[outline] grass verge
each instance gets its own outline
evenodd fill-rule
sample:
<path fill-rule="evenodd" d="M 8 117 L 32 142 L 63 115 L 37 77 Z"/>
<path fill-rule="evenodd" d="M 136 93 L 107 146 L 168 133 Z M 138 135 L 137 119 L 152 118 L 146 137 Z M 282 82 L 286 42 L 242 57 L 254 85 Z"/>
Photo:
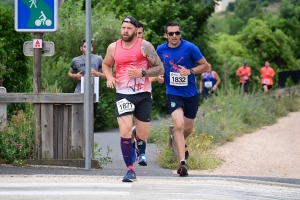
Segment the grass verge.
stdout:
<path fill-rule="evenodd" d="M 255 93 L 242 97 L 237 90 L 229 90 L 226 95 L 221 93 L 206 101 L 201 105 L 195 122 L 194 130 L 187 140 L 187 144 L 189 148 L 190 155 L 188 161 L 189 169 L 199 169 L 197 170 L 213 169 L 220 165 L 222 161 L 215 153 L 216 147 L 229 141 L 233 141 L 235 138 L 247 133 L 250 133 L 263 126 L 275 124 L 278 118 L 286 116 L 290 112 L 300 111 L 300 95 L 297 94 L 291 98 L 287 96 L 275 99 L 270 95 L 266 95 L 262 93 Z M 152 129 L 148 142 L 156 142 L 162 147 L 157 160 L 159 165 L 164 168 L 177 169 L 179 161 L 173 158 L 171 149 L 168 144 L 169 138 L 169 125 L 173 123 L 170 118 L 166 120 L 161 120 L 161 124 Z"/>

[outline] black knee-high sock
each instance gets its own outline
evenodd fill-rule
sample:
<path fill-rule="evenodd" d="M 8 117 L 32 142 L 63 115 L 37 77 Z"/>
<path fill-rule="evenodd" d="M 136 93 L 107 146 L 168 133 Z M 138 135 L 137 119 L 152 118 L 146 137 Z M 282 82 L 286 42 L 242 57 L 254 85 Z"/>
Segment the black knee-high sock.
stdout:
<path fill-rule="evenodd" d="M 145 154 L 146 146 L 146 141 L 142 140 L 136 135 L 137 147 L 139 151 L 140 156 L 141 154 Z"/>

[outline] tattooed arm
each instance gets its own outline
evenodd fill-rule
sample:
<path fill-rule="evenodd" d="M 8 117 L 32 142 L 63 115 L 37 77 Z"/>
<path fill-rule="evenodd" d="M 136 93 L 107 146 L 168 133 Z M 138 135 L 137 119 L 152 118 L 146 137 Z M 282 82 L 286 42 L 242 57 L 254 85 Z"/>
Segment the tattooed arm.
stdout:
<path fill-rule="evenodd" d="M 149 61 L 150 67 L 147 71 L 147 76 L 150 77 L 156 77 L 164 74 L 164 68 L 163 64 L 160 59 L 153 46 L 151 43 L 145 40 L 144 39 L 141 45 L 141 51 L 144 56 L 147 57 L 148 61 Z"/>

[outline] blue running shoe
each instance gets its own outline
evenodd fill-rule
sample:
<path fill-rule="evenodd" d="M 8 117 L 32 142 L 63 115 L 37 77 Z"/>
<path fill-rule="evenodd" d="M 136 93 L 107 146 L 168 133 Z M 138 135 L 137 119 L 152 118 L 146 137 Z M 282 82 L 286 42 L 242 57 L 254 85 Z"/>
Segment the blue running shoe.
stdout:
<path fill-rule="evenodd" d="M 147 162 L 146 155 L 145 154 L 141 154 L 140 153 L 139 158 L 138 164 L 142 166 L 147 166 Z"/>
<path fill-rule="evenodd" d="M 123 178 L 122 182 L 132 182 L 136 180 L 136 173 L 131 169 L 130 168 L 127 172 L 127 173 Z"/>
<path fill-rule="evenodd" d="M 132 149 L 132 163 L 134 163 L 137 159 L 137 154 L 136 149 L 134 146 Z"/>

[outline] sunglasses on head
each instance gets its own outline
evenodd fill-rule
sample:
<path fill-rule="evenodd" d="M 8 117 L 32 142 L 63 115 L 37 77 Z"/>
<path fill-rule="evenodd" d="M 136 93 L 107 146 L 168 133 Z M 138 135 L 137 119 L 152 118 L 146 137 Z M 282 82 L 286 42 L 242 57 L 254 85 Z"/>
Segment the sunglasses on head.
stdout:
<path fill-rule="evenodd" d="M 123 22 L 129 23 L 135 26 L 136 28 L 137 26 L 137 24 L 131 21 L 125 20 L 123 20 L 122 23 L 125 23 Z"/>
<path fill-rule="evenodd" d="M 170 32 L 166 33 L 170 36 L 173 36 L 174 34 L 178 36 L 179 35 L 182 33 L 179 31 L 175 31 L 177 32 Z"/>

